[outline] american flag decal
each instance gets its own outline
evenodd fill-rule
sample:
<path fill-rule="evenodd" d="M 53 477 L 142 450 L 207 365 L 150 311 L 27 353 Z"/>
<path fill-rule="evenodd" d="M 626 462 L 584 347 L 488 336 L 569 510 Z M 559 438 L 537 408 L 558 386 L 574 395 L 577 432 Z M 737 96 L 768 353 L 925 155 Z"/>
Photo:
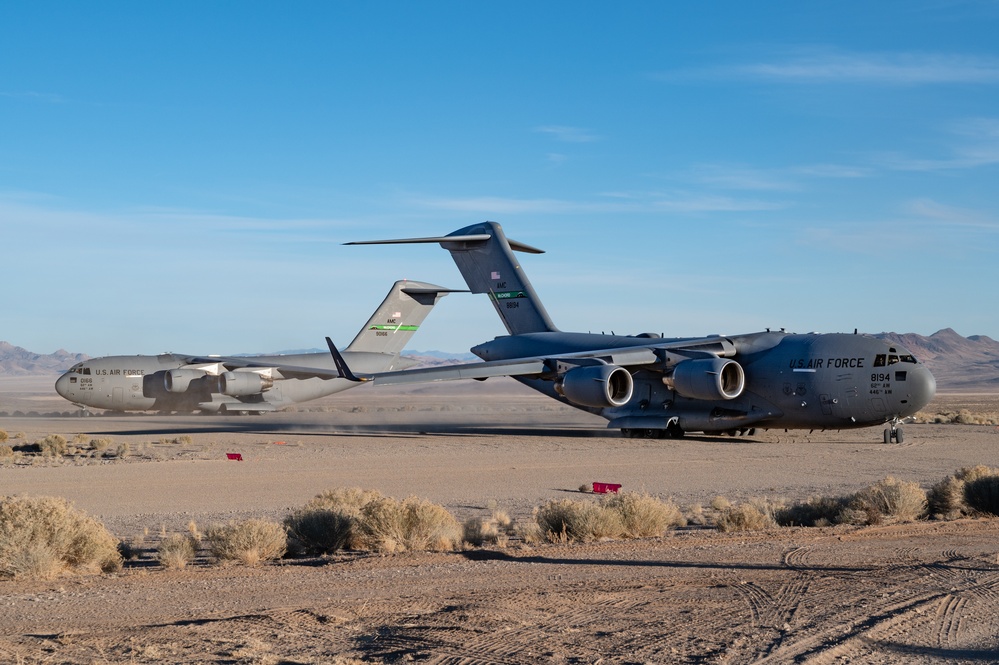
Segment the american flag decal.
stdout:
<path fill-rule="evenodd" d="M 500 279 L 500 273 L 494 270 L 491 274 L 491 279 L 496 280 Z"/>

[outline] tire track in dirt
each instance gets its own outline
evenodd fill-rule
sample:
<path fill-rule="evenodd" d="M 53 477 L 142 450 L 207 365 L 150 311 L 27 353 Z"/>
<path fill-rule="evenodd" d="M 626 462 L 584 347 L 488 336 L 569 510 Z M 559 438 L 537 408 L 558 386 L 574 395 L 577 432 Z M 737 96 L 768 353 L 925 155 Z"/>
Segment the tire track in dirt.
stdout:
<path fill-rule="evenodd" d="M 983 582 L 954 575 L 949 578 L 942 576 L 936 586 L 947 587 L 912 595 L 906 592 L 920 582 L 925 585 L 926 570 L 945 564 L 913 565 L 907 569 L 895 563 L 889 563 L 895 577 L 894 583 L 881 588 L 879 593 L 866 596 L 888 600 L 866 608 L 860 598 L 838 597 L 838 608 L 827 613 L 810 633 L 790 639 L 754 662 L 758 664 L 806 660 L 811 663 L 831 663 L 837 660 L 861 661 L 880 644 L 894 648 L 929 647 L 951 649 L 968 648 L 985 640 L 999 636 L 999 629 L 994 618 L 995 598 L 999 592 L 999 573 L 988 572 L 989 579 Z M 883 578 L 883 573 L 873 576 Z"/>

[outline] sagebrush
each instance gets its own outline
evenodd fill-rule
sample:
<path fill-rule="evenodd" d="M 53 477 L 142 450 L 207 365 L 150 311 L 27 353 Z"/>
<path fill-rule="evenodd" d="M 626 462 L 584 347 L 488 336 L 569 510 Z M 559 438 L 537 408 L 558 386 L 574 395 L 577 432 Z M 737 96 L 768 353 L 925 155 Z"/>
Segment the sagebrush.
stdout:
<path fill-rule="evenodd" d="M 246 565 L 255 565 L 262 561 L 278 559 L 284 554 L 287 548 L 287 535 L 282 525 L 274 522 L 256 519 L 250 519 L 240 522 L 234 522 L 226 525 L 210 527 L 204 536 L 209 550 L 216 559 L 223 562 L 240 562 Z"/>
<path fill-rule="evenodd" d="M 122 568 L 122 558 L 119 552 L 119 542 L 100 522 L 78 510 L 65 499 L 53 497 L 5 497 L 0 500 L 0 576 L 49 579 L 65 572 L 114 572 Z"/>

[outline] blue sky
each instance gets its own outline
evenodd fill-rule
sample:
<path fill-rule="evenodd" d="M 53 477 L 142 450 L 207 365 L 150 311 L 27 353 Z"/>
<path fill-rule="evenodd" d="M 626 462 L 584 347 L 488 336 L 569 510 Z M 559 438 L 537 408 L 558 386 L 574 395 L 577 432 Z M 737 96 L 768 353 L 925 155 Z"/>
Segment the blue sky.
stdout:
<path fill-rule="evenodd" d="M 485 219 L 502 222 L 508 236 L 548 251 L 522 263 L 560 329 L 676 335 L 737 334 L 771 327 L 799 331 L 933 332 L 944 327 L 999 338 L 995 289 L 999 271 L 999 2 L 947 2 L 609 3 L 47 2 L 0 3 L 0 230 L 3 246 L 0 339 L 46 354 L 59 348 L 96 355 L 163 352 L 240 353 L 321 346 L 325 334 L 346 345 L 396 278 L 464 286 L 449 256 L 437 246 L 343 247 L 351 240 L 440 235 Z M 440 303 L 410 347 L 459 351 L 504 332 L 485 297 L 455 294 Z"/>

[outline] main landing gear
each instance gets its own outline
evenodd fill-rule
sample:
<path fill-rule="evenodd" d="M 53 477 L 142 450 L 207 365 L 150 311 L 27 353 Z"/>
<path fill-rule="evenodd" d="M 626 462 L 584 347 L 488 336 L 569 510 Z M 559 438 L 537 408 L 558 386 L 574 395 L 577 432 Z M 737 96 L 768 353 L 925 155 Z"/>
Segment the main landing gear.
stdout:
<path fill-rule="evenodd" d="M 621 428 L 622 435 L 628 438 L 669 439 L 678 439 L 684 437 L 685 431 L 678 425 L 676 418 L 670 420 L 665 429 L 655 428 L 646 429 L 644 428 Z"/>

